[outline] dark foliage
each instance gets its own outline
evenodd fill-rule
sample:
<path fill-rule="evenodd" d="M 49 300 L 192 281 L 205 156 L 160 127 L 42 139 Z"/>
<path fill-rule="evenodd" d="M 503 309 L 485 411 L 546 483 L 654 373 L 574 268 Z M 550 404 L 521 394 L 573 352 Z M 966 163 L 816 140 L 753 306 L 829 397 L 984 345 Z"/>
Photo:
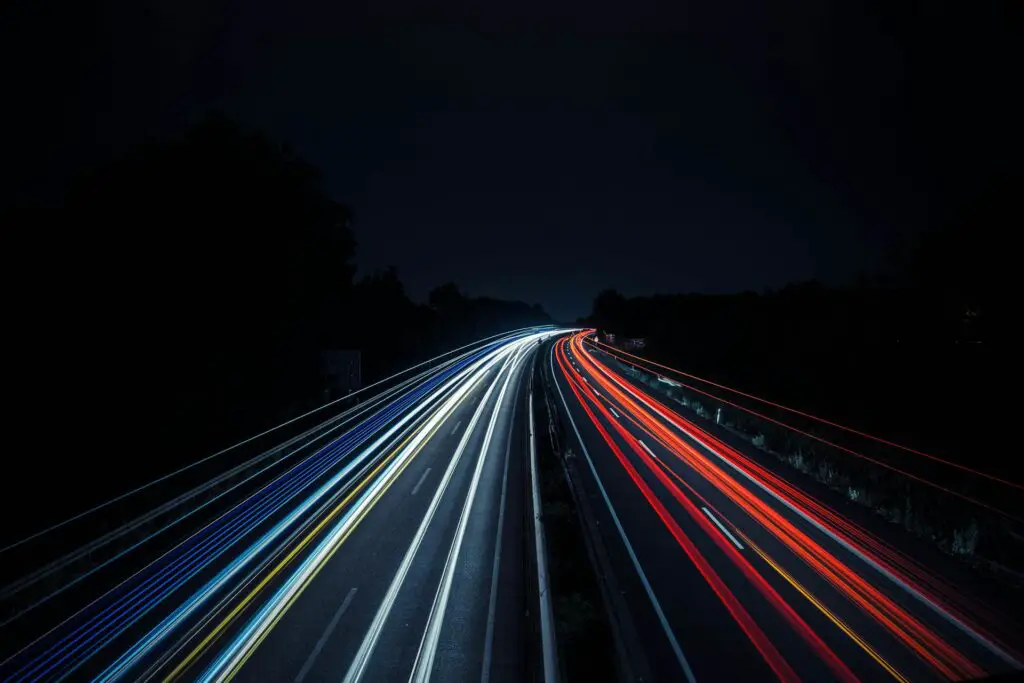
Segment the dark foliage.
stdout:
<path fill-rule="evenodd" d="M 426 306 L 410 302 L 394 268 L 355 281 L 350 209 L 327 196 L 315 170 L 287 149 L 222 117 L 211 117 L 177 140 L 149 144 L 79 180 L 59 209 L 5 216 L 5 293 L 9 327 L 7 393 L 26 429 L 46 430 L 46 452 L 71 478 L 61 498 L 70 510 L 185 463 L 322 401 L 324 380 L 318 363 L 322 349 L 360 349 L 365 383 L 479 337 L 530 324 L 550 322 L 540 308 L 461 295 Z M 45 464 L 23 458 L 15 462 L 15 473 L 32 480 Z M 86 491 L 73 482 L 89 481 Z"/>
<path fill-rule="evenodd" d="M 776 291 L 722 295 L 685 294 L 627 298 L 614 291 L 603 291 L 595 300 L 591 323 L 602 329 L 648 340 L 645 355 L 675 367 L 866 429 L 922 449 L 955 458 L 971 458 L 993 469 L 1011 469 L 996 441 L 986 442 L 986 432 L 994 435 L 1009 406 L 992 399 L 1001 368 L 1007 367 L 1007 322 L 1012 316 L 999 282 L 1006 244 L 995 238 L 1015 211 L 1008 194 L 993 192 L 980 197 L 975 209 L 925 235 L 918 244 L 899 250 L 892 268 L 848 287 L 829 287 L 816 282 L 795 283 Z M 978 430 L 980 418 L 995 428 Z"/>

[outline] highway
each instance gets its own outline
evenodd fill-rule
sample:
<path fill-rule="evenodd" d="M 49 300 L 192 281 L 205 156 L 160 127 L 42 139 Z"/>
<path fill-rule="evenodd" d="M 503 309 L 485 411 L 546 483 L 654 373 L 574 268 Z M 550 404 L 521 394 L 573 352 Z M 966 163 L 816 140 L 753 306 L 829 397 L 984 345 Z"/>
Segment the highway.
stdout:
<path fill-rule="evenodd" d="M 608 553 L 607 579 L 625 598 L 617 618 L 635 645 L 629 655 L 636 669 L 650 671 L 654 680 L 915 681 L 972 679 L 1022 668 L 1016 656 L 951 606 L 925 582 L 910 574 L 889 548 L 761 466 L 668 403 L 615 370 L 581 332 L 555 342 L 547 366 L 574 473 L 595 517 L 594 529 Z"/>
<path fill-rule="evenodd" d="M 581 331 L 532 328 L 489 338 L 415 367 L 345 411 L 300 429 L 259 454 L 181 491 L 162 478 L 166 501 L 115 529 L 66 553 L 0 591 L 0 681 L 239 681 L 296 683 L 378 681 L 558 681 L 557 620 L 547 580 L 548 562 L 557 562 L 559 549 L 545 546 L 538 518 L 537 439 L 561 440 L 560 460 L 571 480 L 605 598 L 602 614 L 613 623 L 620 679 L 652 681 L 934 681 L 974 679 L 1021 669 L 1020 658 L 924 568 L 764 466 L 706 422 L 685 415 L 674 402 L 632 379 Z M 0 561 L 64 533 L 60 525 L 0 551 Z"/>
<path fill-rule="evenodd" d="M 301 457 L 285 459 L 262 485 L 143 568 L 124 577 L 0 663 L 0 680 L 13 682 L 62 680 L 323 681 L 457 680 L 530 681 L 541 667 L 534 548 L 528 451 L 530 383 L 541 342 L 555 332 L 542 329 L 512 333 L 436 363 L 353 412 L 357 418 L 327 422 L 305 434 L 296 448 Z"/>

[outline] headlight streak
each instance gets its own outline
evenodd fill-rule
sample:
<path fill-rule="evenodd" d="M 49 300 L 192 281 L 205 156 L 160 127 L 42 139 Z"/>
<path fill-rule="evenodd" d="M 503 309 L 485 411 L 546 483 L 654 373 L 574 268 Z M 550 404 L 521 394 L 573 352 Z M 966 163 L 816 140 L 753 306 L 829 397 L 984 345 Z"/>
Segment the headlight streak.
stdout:
<path fill-rule="evenodd" d="M 172 629 L 190 615 L 249 562 L 286 528 L 303 515 L 320 499 L 347 477 L 350 472 L 387 441 L 406 424 L 432 405 L 434 396 L 443 392 L 439 388 L 434 394 L 423 399 L 403 415 L 381 436 L 377 438 L 349 463 L 290 512 L 287 516 L 241 554 L 182 605 L 176 609 L 148 634 L 110 666 L 96 681 L 116 680 L 127 668 L 145 654 Z M 469 373 L 468 369 L 460 372 L 457 378 Z"/>
<path fill-rule="evenodd" d="M 305 521 L 286 538 L 279 541 L 277 549 L 260 563 L 249 570 L 247 577 L 219 601 L 217 606 L 207 611 L 199 623 L 193 626 L 174 649 L 175 653 L 187 646 L 187 641 L 191 640 L 232 603 L 234 599 L 247 587 L 258 581 L 258 586 L 242 601 L 242 605 L 233 610 L 202 642 L 186 659 L 185 665 L 217 639 L 224 629 L 234 621 L 248 602 L 267 584 L 268 580 L 259 580 L 264 569 L 276 560 L 280 563 L 272 572 L 276 574 L 296 556 L 324 526 L 333 517 L 347 504 L 354 494 L 350 489 L 354 488 L 356 493 L 366 486 L 374 476 L 423 425 L 410 425 L 393 439 L 393 445 L 383 449 L 380 455 L 364 463 L 361 470 L 352 477 L 330 498 L 324 501 L 316 511 L 306 517 Z M 166 653 L 149 668 L 151 672 L 157 671 L 171 657 Z M 303 534 L 307 535 L 297 548 L 291 543 Z M 322 515 L 333 507 L 326 520 Z M 181 671 L 184 667 L 180 665 L 174 671 Z M 279 559 L 290 549 L 283 561 Z"/>
<path fill-rule="evenodd" d="M 186 471 L 260 438 L 286 426 L 382 384 L 386 383 L 420 367 L 428 366 L 440 359 L 471 347 L 479 347 L 486 342 L 492 347 L 522 335 L 549 326 L 540 326 L 520 329 L 493 335 L 456 348 L 403 370 L 388 377 L 361 388 L 343 397 L 336 399 L 221 450 L 108 500 L 12 543 L 0 548 L 0 555 L 25 544 L 129 497 L 157 484 L 168 480 Z"/>
<path fill-rule="evenodd" d="M 268 632 L 373 505 L 408 465 L 427 439 L 495 364 L 512 354 L 522 341 L 498 351 L 478 372 L 449 398 L 444 407 L 436 412 L 360 497 L 289 578 L 250 620 L 248 624 L 222 652 L 198 680 L 205 683 L 228 680 Z"/>
<path fill-rule="evenodd" d="M 64 639 L 65 647 L 59 650 L 60 643 L 17 672 L 18 676 L 34 675 L 42 678 L 70 657 L 89 647 L 93 652 L 113 639 L 174 591 L 263 520 L 280 510 L 293 495 L 320 476 L 351 448 L 373 433 L 401 410 L 408 401 L 418 398 L 416 393 L 387 408 L 385 412 L 372 418 L 268 484 L 150 565 L 158 568 L 155 574 Z M 112 628 L 97 647 L 87 636 L 103 626 Z M 50 666 L 39 670 L 45 660 L 51 660 Z M 190 542 L 198 543 L 190 549 L 185 545 Z M 123 615 L 129 620 L 115 621 Z M 75 668 L 86 660 L 81 658 Z M 148 600 L 148 604 L 141 606 L 143 600 Z"/>
<path fill-rule="evenodd" d="M 457 446 L 455 451 L 413 538 L 381 602 L 353 660 L 350 664 L 344 679 L 344 683 L 355 683 L 361 680 L 364 676 L 386 622 L 436 512 L 448 489 L 449 484 L 488 402 L 490 396 L 500 379 L 500 373 L 492 382 L 483 398 L 479 403 Z"/>
<path fill-rule="evenodd" d="M 453 540 L 442 573 L 442 578 L 433 602 L 424 633 L 417 654 L 410 680 L 416 683 L 426 683 L 430 678 L 456 568 L 469 519 L 476 496 L 477 490 L 494 431 L 508 387 L 523 357 L 524 346 L 520 346 L 509 362 L 505 380 L 497 396 L 479 453 L 470 486 L 466 496 Z"/>
<path fill-rule="evenodd" d="M 0 623 L 0 628 L 4 627 L 135 550 L 141 546 L 268 471 L 280 465 L 315 442 L 340 428 L 384 402 L 388 396 L 432 373 L 428 371 L 412 378 L 357 407 L 307 431 L 211 480 L 112 532 L 61 559 L 5 588 L 0 599 L 8 597 L 46 577 L 53 571 L 119 537 L 150 518 L 173 508 L 206 491 L 225 479 L 255 465 L 257 461 L 300 442 L 304 442 L 290 453 L 249 475 L 197 506 L 191 507 L 184 513 L 153 532 L 68 582 L 62 583 L 60 587 Z M 314 437 L 315 433 L 326 427 L 330 428 Z"/>
<path fill-rule="evenodd" d="M 4 665 L 88 610 L 97 607 L 106 599 L 115 598 L 114 602 L 36 655 L 11 675 L 10 681 L 38 680 L 49 676 L 58 669 L 64 678 L 166 598 L 246 534 L 285 506 L 290 498 L 325 472 L 349 451 L 402 412 L 407 411 L 397 425 L 403 425 L 428 406 L 440 392 L 424 395 L 447 378 L 460 375 L 483 356 L 522 336 L 515 334 L 485 346 L 483 351 L 469 351 L 460 359 L 452 359 L 429 371 L 421 386 L 392 401 L 390 405 L 298 464 L 144 568 L 101 596 L 6 660 Z M 161 624 L 172 629 L 193 609 L 235 573 L 231 571 L 245 565 L 287 527 L 332 485 L 336 485 L 386 437 L 382 437 L 361 454 L 348 466 L 289 516 L 253 545 L 226 570 L 205 586 L 200 600 L 188 603 Z M 129 654 L 118 661 L 122 664 L 139 659 Z M 148 635 L 157 637 L 167 634 L 165 629 Z M 144 641 L 141 650 L 152 645 L 152 641 Z"/>
<path fill-rule="evenodd" d="M 278 549 L 251 569 L 248 576 L 219 601 L 218 606 L 208 610 L 200 621 L 189 629 L 189 633 L 180 638 L 178 645 L 162 654 L 149 668 L 142 680 L 148 680 L 183 649 L 200 633 L 245 590 L 258 581 L 264 570 L 284 555 L 295 539 L 307 532 L 322 515 L 336 504 L 337 500 L 348 493 L 347 488 L 341 488 L 333 499 L 325 501 L 315 513 L 308 516 L 308 520 L 278 544 Z M 378 459 L 365 464 L 362 470 L 351 479 L 352 483 L 360 482 L 360 489 L 379 468 Z M 203 640 L 204 645 L 197 648 L 194 654 L 211 643 L 223 629 L 218 626 L 217 633 Z M 225 626 L 236 618 L 241 610 L 234 610 L 230 616 L 221 623 Z M 414 428 L 411 424 L 408 428 L 410 435 L 420 429 L 421 425 Z M 409 437 L 401 436 L 395 439 L 401 443 L 407 442 Z M 449 385 L 445 392 L 451 393 L 455 387 Z M 179 666 L 175 671 L 181 671 L 184 667 Z M 397 446 L 390 450 L 397 452 Z M 194 657 L 190 655 L 188 658 L 190 662 Z M 267 582 L 259 582 L 261 586 Z M 293 552 L 288 557 L 294 557 Z M 373 473 L 367 474 L 372 469 Z"/>
<path fill-rule="evenodd" d="M 261 461 L 300 442 L 305 442 L 290 454 L 261 470 L 257 474 L 278 464 L 314 441 L 325 436 L 384 402 L 392 395 L 400 392 L 432 374 L 432 369 L 416 375 L 352 408 L 248 460 L 178 496 L 154 509 L 49 563 L 45 566 L 0 589 L 0 599 L 6 599 L 86 554 L 91 554 L 108 543 L 153 518 L 183 504 L 232 476 L 253 467 Z M 198 508 L 191 508 L 187 513 L 168 523 L 163 527 L 95 568 L 75 578 L 70 585 L 74 584 L 193 514 Z M 55 596 L 67 588 L 67 584 L 15 616 L 0 623 L 0 627 L 4 626 L 36 606 Z M 251 476 L 231 487 L 236 488 L 253 477 Z M 224 496 L 228 491 L 218 493 L 217 498 Z M 199 508 L 204 507 L 213 501 L 206 501 Z M 315 436 L 320 430 L 327 430 Z"/>

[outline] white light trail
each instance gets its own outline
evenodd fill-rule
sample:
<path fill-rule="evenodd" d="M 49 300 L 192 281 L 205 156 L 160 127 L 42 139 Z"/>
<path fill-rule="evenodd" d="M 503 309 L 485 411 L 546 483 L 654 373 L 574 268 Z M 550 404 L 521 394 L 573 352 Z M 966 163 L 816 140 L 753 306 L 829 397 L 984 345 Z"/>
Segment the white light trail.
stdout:
<path fill-rule="evenodd" d="M 217 658 L 199 679 L 205 683 L 227 680 L 248 656 L 342 541 L 398 476 L 421 446 L 495 364 L 503 361 L 516 351 L 525 340 L 519 340 L 499 349 L 473 366 L 475 371 L 469 380 L 464 382 L 423 425 L 379 476 L 359 497 L 292 575 L 264 605 L 232 642 Z"/>

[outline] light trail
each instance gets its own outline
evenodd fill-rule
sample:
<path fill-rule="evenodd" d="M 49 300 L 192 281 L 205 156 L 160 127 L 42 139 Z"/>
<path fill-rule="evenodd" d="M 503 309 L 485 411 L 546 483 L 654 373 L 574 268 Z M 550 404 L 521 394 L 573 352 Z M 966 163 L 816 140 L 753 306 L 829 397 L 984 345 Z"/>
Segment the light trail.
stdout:
<path fill-rule="evenodd" d="M 751 549 L 823 614 L 873 659 L 895 678 L 903 683 L 909 683 L 899 671 L 883 658 L 862 638 L 820 600 L 798 582 L 776 562 L 772 559 L 746 535 L 734 527 L 735 531 Z M 675 478 L 678 483 L 686 487 L 693 496 L 706 506 L 712 505 L 702 496 L 680 475 L 662 460 L 655 455 L 655 461 L 666 473 Z M 707 514 L 711 514 L 707 507 L 701 507 Z"/>
<path fill-rule="evenodd" d="M 427 509 L 404 555 L 344 677 L 344 683 L 354 683 L 363 679 L 366 674 L 378 642 L 412 565 L 420 550 L 424 538 L 447 491 L 452 478 L 478 422 L 482 417 L 491 393 L 498 387 L 503 375 L 507 376 L 494 406 L 487 432 L 493 434 L 493 425 L 501 406 L 501 398 L 509 382 L 520 352 L 531 347 L 535 343 L 535 339 L 525 340 L 520 348 L 511 349 L 512 356 L 490 384 L 463 433 L 458 445 Z M 443 612 L 442 602 L 447 602 L 447 586 L 450 591 L 450 568 L 461 544 L 458 529 L 464 529 L 467 508 L 471 506 L 474 488 L 471 482 L 458 527 L 449 552 L 428 621 L 428 626 L 421 640 L 419 652 L 429 652 L 429 648 L 436 647 L 436 636 L 427 636 L 432 632 L 437 633 Z M 485 434 L 485 444 L 478 457 L 472 481 L 477 482 L 489 441 Z M 414 672 L 418 669 L 422 675 L 429 676 L 430 667 L 425 663 L 414 665 Z M 430 624 L 439 624 L 431 629 Z M 421 661 L 418 654 L 417 662 Z"/>
<path fill-rule="evenodd" d="M 895 679 L 901 683 L 911 683 L 907 678 L 884 658 L 839 617 L 829 609 L 805 587 L 797 581 L 777 563 L 772 560 L 762 549 L 741 532 L 737 532 L 752 550 L 791 585 L 865 652 L 888 673 Z"/>
<path fill-rule="evenodd" d="M 613 420 L 604 406 L 586 385 L 570 377 L 570 385 L 584 409 L 626 472 L 726 608 L 781 681 L 799 680 L 796 674 L 771 642 L 678 524 L 661 501 L 612 439 L 588 403 L 592 403 L 632 449 L 671 491 L 690 516 L 710 537 L 812 649 L 829 667 L 840 681 L 857 681 L 856 677 L 848 668 L 761 576 L 728 540 L 724 538 L 690 500 L 674 487 L 661 470 L 655 467 L 643 447 L 618 421 Z M 558 346 L 560 362 L 565 356 L 565 342 Z M 566 363 L 562 363 L 563 371 L 570 366 Z"/>
<path fill-rule="evenodd" d="M 676 660 L 688 683 L 697 683 L 691 667 L 666 616 L 660 601 L 624 529 L 619 515 L 604 485 L 569 407 L 565 394 L 556 380 L 555 386 L 572 429 L 603 500 L 619 536 L 655 613 L 662 631 L 668 641 Z M 557 354 L 554 349 L 549 358 L 549 364 L 552 377 L 556 377 L 554 364 Z"/>
<path fill-rule="evenodd" d="M 452 394 L 466 378 L 496 356 L 504 357 L 515 343 L 536 336 L 535 332 L 498 335 L 502 338 L 481 345 L 402 382 L 363 405 L 341 414 L 272 450 L 280 450 L 290 443 L 299 445 L 283 459 L 293 457 L 312 442 L 303 438 L 322 439 L 373 407 L 376 413 L 285 471 L 153 561 L 0 663 L 1 678 L 12 681 L 63 680 L 180 590 L 243 539 L 259 529 L 260 536 L 232 556 L 229 562 L 103 671 L 96 680 L 117 680 L 143 660 L 218 594 L 234 595 L 233 583 L 240 579 L 246 584 L 264 565 L 262 557 L 290 538 L 293 528 L 305 526 L 307 517 L 338 491 L 357 485 L 369 464 L 385 456 L 376 454 L 390 440 Z M 176 504 L 213 484 L 209 482 L 171 501 Z M 132 550 L 167 529 L 166 525 L 127 549 Z M 280 463 L 280 459 L 242 481 L 248 481 Z M 176 525 L 195 512 L 193 508 L 169 523 Z M 303 500 L 295 497 L 311 486 L 315 487 Z M 105 564 L 122 557 L 123 551 Z"/>
<path fill-rule="evenodd" d="M 260 521 L 282 508 L 289 497 L 331 467 L 355 445 L 422 395 L 411 393 L 399 399 L 380 413 L 268 484 L 247 499 L 215 520 L 149 565 L 157 568 L 157 572 L 67 636 L 41 655 L 44 660 L 58 658 L 46 671 L 54 668 L 90 645 L 95 648 L 95 639 L 89 635 L 100 628 L 122 627 L 108 637 L 107 642 L 137 620 L 213 558 L 227 550 L 229 546 Z M 142 580 L 145 570 L 137 573 L 65 621 L 67 623 L 132 580 Z M 36 675 L 40 661 L 39 656 L 28 665 L 30 674 Z M 126 624 L 122 613 L 135 618 Z M 423 392 L 432 385 L 428 383 L 418 390 Z M 61 643 L 67 643 L 72 649 L 61 648 Z M 141 602 L 144 598 L 150 601 L 145 607 Z M 25 666 L 18 673 L 25 673 Z"/>
<path fill-rule="evenodd" d="M 354 391 L 345 396 L 326 403 L 212 454 L 101 503 L 12 543 L 0 548 L 0 554 L 16 548 L 94 513 L 160 483 L 164 482 L 176 476 L 280 429 L 383 384 L 424 366 L 428 366 L 441 359 L 463 350 L 497 338 L 511 337 L 536 328 L 523 328 L 515 331 L 500 333 L 462 346 L 412 366 L 390 376 Z"/>
<path fill-rule="evenodd" d="M 208 491 L 230 477 L 256 466 L 263 460 L 277 452 L 299 443 L 300 445 L 284 456 L 255 471 L 198 505 L 191 506 L 180 515 L 102 562 L 93 562 L 91 568 L 77 575 L 70 581 L 66 581 L 47 595 L 0 622 L 0 627 L 4 627 L 139 548 L 245 485 L 298 454 L 317 440 L 334 432 L 383 403 L 394 394 L 411 387 L 431 374 L 426 372 L 410 379 L 372 399 L 261 454 L 204 483 L 188 492 L 89 543 L 44 567 L 5 587 L 0 593 L 0 599 L 5 599 L 44 579 L 82 557 L 90 556 L 103 546 L 120 538 L 158 515 L 180 506 Z"/>
<path fill-rule="evenodd" d="M 598 383 L 631 415 L 631 419 L 689 466 L 706 478 L 763 527 L 769 531 L 834 587 L 897 637 L 915 653 L 949 678 L 982 675 L 982 670 L 954 650 L 920 622 L 850 570 L 787 520 L 763 503 L 695 450 L 661 425 L 655 414 L 671 411 L 649 397 L 644 397 L 620 377 L 593 361 L 589 354 L 576 353 Z M 666 481 L 663 469 L 651 467 L 675 498 L 686 506 L 688 501 L 670 480 Z M 577 348 L 580 342 L 578 338 L 560 344 L 560 354 L 571 344 Z M 589 397 L 590 401 L 600 409 L 604 410 L 596 397 Z M 587 385 L 579 382 L 578 387 L 585 393 Z M 629 442 L 631 437 L 622 429 L 623 437 Z M 646 454 L 637 449 L 641 459 L 647 459 Z M 641 404 L 654 411 L 649 413 Z M 573 380 L 567 371 L 567 378 Z"/>
<path fill-rule="evenodd" d="M 422 400 L 416 395 L 411 395 L 390 406 L 387 413 L 351 432 L 319 452 L 327 459 L 321 461 L 315 456 L 274 481 L 193 536 L 189 540 L 200 538 L 204 532 L 208 535 L 191 549 L 181 545 L 150 565 L 158 567 L 159 571 L 64 639 L 66 646 L 54 645 L 47 653 L 19 671 L 17 675 L 44 676 L 87 647 L 96 648 L 93 633 L 105 628 L 99 647 L 103 646 L 138 620 L 216 557 L 222 554 L 259 522 L 282 509 L 291 497 L 329 468 L 353 445 L 360 442 L 394 415 L 400 414 L 406 401 Z M 236 570 L 245 565 L 303 513 L 334 484 L 339 482 L 363 459 L 394 432 L 389 432 L 365 451 L 302 505 L 233 563 Z M 224 581 L 235 573 L 231 572 L 217 577 Z M 222 523 L 220 530 L 209 533 L 216 523 Z M 393 430 L 411 418 L 408 414 Z M 312 462 L 318 468 L 309 473 Z M 232 521 L 231 514 L 241 511 Z"/>
<path fill-rule="evenodd" d="M 385 443 L 403 427 L 432 405 L 442 394 L 479 369 L 474 365 L 457 375 L 428 398 L 421 401 L 401 416 L 398 421 L 353 460 L 298 506 L 291 511 L 287 517 L 241 555 L 182 606 L 178 608 L 156 628 L 106 671 L 99 681 L 115 680 L 129 666 L 145 654 L 172 629 L 205 602 L 260 551 L 264 548 L 289 525 L 307 511 L 318 500 L 322 498 L 333 488 L 343 481 L 350 472 Z M 337 538 L 339 534 L 333 534 L 330 538 Z M 351 516 L 345 516 L 345 521 L 350 520 Z"/>
<path fill-rule="evenodd" d="M 914 578 L 927 573 L 923 568 L 906 559 L 866 533 L 861 533 L 856 525 L 842 520 L 841 516 L 804 494 L 701 428 L 640 391 L 601 364 L 594 366 L 670 424 L 704 448 L 731 469 L 745 478 L 880 573 L 973 639 L 1014 669 L 1022 669 L 1017 657 L 964 615 L 963 610 L 955 610 L 951 602 L 962 603 L 962 599 L 957 600 L 958 592 L 945 586 L 934 577 L 929 577 L 925 587 L 919 585 Z M 949 596 L 944 599 L 937 595 Z"/>
<path fill-rule="evenodd" d="M 252 652 L 337 550 L 358 523 L 371 509 L 455 408 L 495 364 L 504 360 L 509 350 L 503 351 L 480 369 L 476 377 L 457 391 L 441 409 L 437 411 L 411 441 L 387 467 L 385 471 L 337 525 L 293 575 L 250 621 L 247 626 L 204 673 L 198 680 L 207 683 L 230 680 Z"/>
<path fill-rule="evenodd" d="M 903 445 L 841 424 L 815 415 L 774 402 L 656 362 L 588 338 L 583 341 L 602 347 L 606 352 L 635 367 L 644 366 L 624 360 L 620 356 L 627 356 L 637 360 L 704 383 L 708 385 L 758 402 L 841 430 L 897 449 L 923 457 L 995 482 L 1024 491 L 1024 485 Z M 771 419 L 740 405 L 733 403 L 695 387 L 681 383 L 682 386 L 764 419 Z M 791 429 L 797 429 L 783 423 L 772 421 Z"/>
<path fill-rule="evenodd" d="M 714 395 L 695 387 L 680 383 L 680 385 L 725 404 L 741 410 L 753 416 L 784 428 L 790 431 L 835 449 L 850 456 L 866 461 L 924 485 L 955 497 L 1011 520 L 1024 523 L 1024 518 L 996 507 L 977 498 L 965 494 L 883 461 L 847 447 L 807 431 Z M 953 465 L 962 469 L 966 469 L 976 474 L 980 474 L 962 466 Z M 1009 482 L 997 480 L 1012 486 L 1018 486 Z"/>
<path fill-rule="evenodd" d="M 428 617 L 427 623 L 409 680 L 418 683 L 428 683 L 434 666 L 434 662 L 456 569 L 469 520 L 475 500 L 486 457 L 488 453 L 507 390 L 523 357 L 522 352 L 524 347 L 521 346 L 515 350 L 506 367 L 502 369 L 505 379 L 497 396 L 484 437 L 454 535 L 442 573 L 442 577 Z"/>

